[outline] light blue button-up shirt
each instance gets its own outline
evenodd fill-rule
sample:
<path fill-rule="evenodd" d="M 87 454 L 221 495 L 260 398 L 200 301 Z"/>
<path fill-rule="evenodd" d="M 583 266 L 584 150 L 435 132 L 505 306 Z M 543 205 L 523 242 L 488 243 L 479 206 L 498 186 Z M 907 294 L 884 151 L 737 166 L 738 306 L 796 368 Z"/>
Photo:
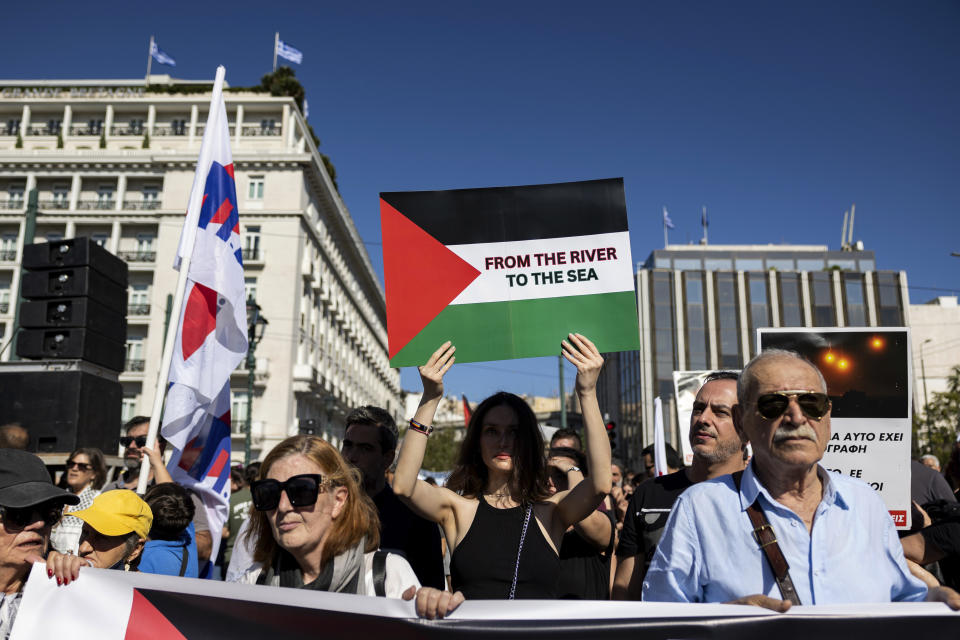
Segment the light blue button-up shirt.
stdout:
<path fill-rule="evenodd" d="M 880 496 L 867 483 L 817 468 L 825 487 L 810 533 L 799 515 L 772 499 L 766 488 L 759 483 L 751 463 L 743 474 L 739 494 L 730 475 L 694 485 L 678 497 L 643 584 L 643 601 L 725 602 L 753 594 L 764 594 L 778 599 L 782 597 L 767 561 L 752 534 L 752 527 L 746 510 L 758 496 L 767 519 L 773 527 L 800 600 L 803 605 L 924 600 L 928 591 L 925 585 L 910 574 L 893 522 Z"/>

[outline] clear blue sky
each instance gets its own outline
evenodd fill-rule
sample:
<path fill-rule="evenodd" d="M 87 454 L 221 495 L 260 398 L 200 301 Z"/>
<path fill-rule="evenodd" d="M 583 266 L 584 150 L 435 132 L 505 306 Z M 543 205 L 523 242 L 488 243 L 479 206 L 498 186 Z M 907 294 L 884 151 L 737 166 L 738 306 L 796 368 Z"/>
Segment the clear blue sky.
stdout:
<path fill-rule="evenodd" d="M 144 75 L 149 35 L 177 60 L 176 78 L 212 78 L 217 64 L 225 64 L 231 86 L 254 84 L 270 69 L 274 31 L 305 54 L 303 65 L 293 65 L 306 89 L 312 124 L 338 171 L 341 191 L 377 269 L 381 270 L 378 192 L 526 184 L 624 176 L 635 262 L 663 243 L 659 209 L 665 204 L 677 226 L 670 242 L 697 241 L 700 206 L 709 207 L 711 243 L 810 243 L 838 247 L 843 211 L 857 203 L 856 237 L 877 253 L 878 268 L 907 270 L 913 303 L 959 290 L 960 222 L 960 4 L 954 1 L 638 2 L 362 2 L 167 2 L 149 5 L 100 0 L 95 3 L 34 2 L 5 5 L 0 78 L 130 78 Z M 454 366 L 446 388 L 477 400 L 499 388 L 548 396 L 558 390 L 555 358 Z M 415 368 L 401 373 L 404 388 L 419 389 Z"/>

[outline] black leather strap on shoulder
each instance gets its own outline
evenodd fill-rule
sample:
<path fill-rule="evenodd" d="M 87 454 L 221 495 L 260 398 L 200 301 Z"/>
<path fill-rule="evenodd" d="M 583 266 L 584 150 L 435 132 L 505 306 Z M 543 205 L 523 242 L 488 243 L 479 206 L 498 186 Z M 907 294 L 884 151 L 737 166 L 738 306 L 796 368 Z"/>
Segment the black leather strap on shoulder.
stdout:
<path fill-rule="evenodd" d="M 189 558 L 189 547 L 186 545 L 184 545 L 180 569 L 179 574 L 180 578 L 184 576 L 187 569 L 188 562 Z"/>
<path fill-rule="evenodd" d="M 386 596 L 385 588 L 386 572 L 386 562 L 388 551 L 378 550 L 374 553 L 372 570 L 374 587 L 376 596 L 382 597 Z"/>

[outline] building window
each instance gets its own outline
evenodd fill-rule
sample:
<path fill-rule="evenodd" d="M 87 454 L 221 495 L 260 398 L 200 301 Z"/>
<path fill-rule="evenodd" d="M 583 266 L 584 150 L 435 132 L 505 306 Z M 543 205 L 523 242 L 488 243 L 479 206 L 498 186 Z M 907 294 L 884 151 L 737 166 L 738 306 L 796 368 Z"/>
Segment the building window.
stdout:
<path fill-rule="evenodd" d="M 768 291 L 768 275 L 763 272 L 754 272 L 747 275 L 748 283 L 748 301 L 750 317 L 750 332 L 751 354 L 756 355 L 756 348 L 755 341 L 756 329 L 770 326 L 770 311 Z"/>
<path fill-rule="evenodd" d="M 276 119 L 263 119 L 260 124 L 261 130 L 264 134 L 271 134 L 275 132 L 276 126 Z"/>
<path fill-rule="evenodd" d="M 682 271 L 693 270 L 698 271 L 704 269 L 700 259 L 674 259 L 674 269 Z"/>
<path fill-rule="evenodd" d="M 0 283 L 0 314 L 5 314 L 10 312 L 10 281 L 5 281 Z"/>
<path fill-rule="evenodd" d="M 125 371 L 132 372 L 142 372 L 144 369 L 144 340 L 142 336 L 140 337 L 128 337 L 126 341 L 126 362 Z"/>
<path fill-rule="evenodd" d="M 739 368 L 741 364 L 740 344 L 739 307 L 734 273 L 716 273 L 715 278 L 716 308 L 717 326 L 719 334 L 719 364 L 721 368 L 728 369 Z"/>
<path fill-rule="evenodd" d="M 757 271 L 763 269 L 763 259 L 752 259 L 736 258 L 736 266 L 737 270 L 746 271 Z"/>
<path fill-rule="evenodd" d="M 688 272 L 683 275 L 687 331 L 687 352 L 689 369 L 700 370 L 708 368 L 708 353 L 707 330 L 704 295 L 703 272 Z"/>
<path fill-rule="evenodd" d="M 248 200 L 262 200 L 264 193 L 264 176 L 250 176 L 248 184 Z"/>
<path fill-rule="evenodd" d="M 244 228 L 243 233 L 243 260 L 259 260 L 260 226 L 249 226 Z"/>
<path fill-rule="evenodd" d="M 247 391 L 241 392 L 231 392 L 231 423 L 235 426 L 233 431 L 242 431 L 245 427 L 245 423 L 247 418 L 249 405 L 249 399 Z"/>
<path fill-rule="evenodd" d="M 0 260 L 7 261 L 11 261 L 16 260 L 18 237 L 16 233 L 3 233 L 0 237 Z"/>
<path fill-rule="evenodd" d="M 102 133 L 103 121 L 102 119 L 89 119 L 87 125 L 87 133 L 90 135 L 99 135 Z"/>
<path fill-rule="evenodd" d="M 813 318 L 813 326 L 830 327 L 836 326 L 837 322 L 834 304 L 832 272 L 815 272 L 810 275 L 810 288 L 812 296 Z"/>
<path fill-rule="evenodd" d="M 8 194 L 9 208 L 13 209 L 22 207 L 24 200 L 24 187 L 10 187 L 8 190 Z"/>
<path fill-rule="evenodd" d="M 706 271 L 715 271 L 730 270 L 733 268 L 732 264 L 732 260 L 728 258 L 724 259 L 718 258 L 706 258 L 704 261 Z"/>
<path fill-rule="evenodd" d="M 128 315 L 149 315 L 150 310 L 149 299 L 149 284 L 131 284 L 128 291 Z"/>
<path fill-rule="evenodd" d="M 878 318 L 880 326 L 903 326 L 903 320 L 897 274 L 892 272 L 876 272 L 876 283 L 878 307 Z"/>
<path fill-rule="evenodd" d="M 651 276 L 652 292 L 651 300 L 653 325 L 654 369 L 654 376 L 661 388 L 665 382 L 672 385 L 675 366 L 675 350 L 674 333 L 675 329 L 673 284 L 671 274 L 667 272 L 652 272 Z"/>
<path fill-rule="evenodd" d="M 187 121 L 184 119 L 173 119 L 171 122 L 171 129 L 174 135 L 185 135 L 186 125 L 187 127 Z"/>
<path fill-rule="evenodd" d="M 779 278 L 780 286 L 781 326 L 786 327 L 800 327 L 804 324 L 803 320 L 802 303 L 799 278 L 799 274 L 795 273 L 780 273 Z"/>
<path fill-rule="evenodd" d="M 91 233 L 90 236 L 92 241 L 99 246 L 103 248 L 107 248 L 107 244 L 110 238 L 110 234 L 102 232 Z"/>
<path fill-rule="evenodd" d="M 862 274 L 856 273 L 845 273 L 843 276 L 844 294 L 846 314 L 846 326 L 862 327 L 867 325 L 866 310 L 863 278 Z"/>
<path fill-rule="evenodd" d="M 126 422 L 134 417 L 137 413 L 137 406 L 136 397 L 125 397 L 122 399 L 121 412 L 121 421 Z"/>
<path fill-rule="evenodd" d="M 138 233 L 136 236 L 136 251 L 141 254 L 153 252 L 153 243 L 156 237 L 152 234 L 146 233 Z"/>
<path fill-rule="evenodd" d="M 9 136 L 14 136 L 18 135 L 20 128 L 21 119 L 9 119 L 7 122 L 5 134 Z"/>
<path fill-rule="evenodd" d="M 66 208 L 69 203 L 69 188 L 64 185 L 58 185 L 53 187 L 52 191 L 53 203 L 53 208 Z"/>
<path fill-rule="evenodd" d="M 98 189 L 96 207 L 98 209 L 109 209 L 113 207 L 114 203 L 113 197 L 114 195 L 114 185 L 101 185 Z"/>
<path fill-rule="evenodd" d="M 47 123 L 47 129 L 46 133 L 49 135 L 58 135 L 61 131 L 62 124 L 62 120 L 58 119 L 50 119 Z"/>
<path fill-rule="evenodd" d="M 252 299 L 252 300 L 256 301 L 257 297 L 257 278 L 253 277 L 245 277 L 245 298 L 248 300 Z"/>
<path fill-rule="evenodd" d="M 143 129 L 144 123 L 143 119 L 131 119 L 129 123 L 129 129 L 131 135 L 140 135 L 143 133 Z"/>
<path fill-rule="evenodd" d="M 795 269 L 795 262 L 791 259 L 771 259 L 767 258 L 766 263 L 768 269 L 774 269 L 780 271 L 791 271 Z"/>
<path fill-rule="evenodd" d="M 158 198 L 159 190 L 157 186 L 143 186 L 142 191 L 143 209 L 150 210 L 158 208 L 159 202 Z"/>
<path fill-rule="evenodd" d="M 818 271 L 824 269 L 825 264 L 823 259 L 800 259 L 797 261 L 798 269 L 802 271 Z"/>

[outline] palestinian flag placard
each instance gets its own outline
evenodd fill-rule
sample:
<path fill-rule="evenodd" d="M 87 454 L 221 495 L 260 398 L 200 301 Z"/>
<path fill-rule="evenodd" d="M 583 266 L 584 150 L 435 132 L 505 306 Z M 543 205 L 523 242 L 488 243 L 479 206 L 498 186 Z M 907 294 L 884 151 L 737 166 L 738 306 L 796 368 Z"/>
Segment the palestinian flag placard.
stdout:
<path fill-rule="evenodd" d="M 457 362 L 497 360 L 560 354 L 560 341 L 573 331 L 588 336 L 603 353 L 640 348 L 633 271 L 622 177 L 614 179 L 544 185 L 437 191 L 380 193 L 390 364 L 395 367 L 420 365 L 447 339 L 457 345 Z"/>

